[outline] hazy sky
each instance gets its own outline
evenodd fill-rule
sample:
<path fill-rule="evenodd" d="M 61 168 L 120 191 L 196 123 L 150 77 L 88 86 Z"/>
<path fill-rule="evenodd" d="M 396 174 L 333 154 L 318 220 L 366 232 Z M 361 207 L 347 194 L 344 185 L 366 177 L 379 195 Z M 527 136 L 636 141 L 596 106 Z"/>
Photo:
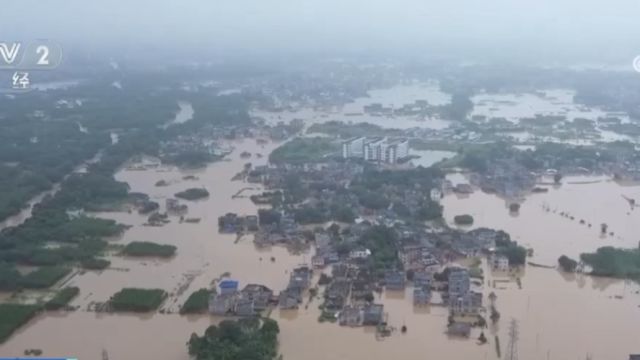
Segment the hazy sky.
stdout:
<path fill-rule="evenodd" d="M 121 45 L 132 49 L 150 47 L 166 51 L 207 54 L 240 50 L 244 51 L 282 53 L 311 51 L 333 53 L 365 51 L 427 56 L 431 53 L 442 55 L 447 53 L 499 57 L 585 58 L 585 63 L 601 57 L 622 63 L 640 52 L 640 0 L 370 0 L 142 0 L 1 0 L 3 17 L 0 21 L 0 40 L 40 38 L 56 39 L 62 43 L 98 47 L 102 44 Z"/>

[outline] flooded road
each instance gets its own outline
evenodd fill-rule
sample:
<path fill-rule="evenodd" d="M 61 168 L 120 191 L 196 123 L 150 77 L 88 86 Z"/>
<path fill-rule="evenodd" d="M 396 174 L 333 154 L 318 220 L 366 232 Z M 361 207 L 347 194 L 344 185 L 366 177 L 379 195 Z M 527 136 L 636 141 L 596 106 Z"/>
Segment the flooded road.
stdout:
<path fill-rule="evenodd" d="M 259 251 L 248 236 L 235 243 L 236 236 L 217 233 L 217 217 L 229 212 L 247 215 L 256 213 L 257 207 L 246 197 L 231 199 L 242 188 L 250 188 L 243 195 L 261 192 L 261 186 L 230 180 L 248 162 L 257 165 L 264 164 L 268 154 L 277 144 L 258 145 L 253 138 L 224 144 L 235 148 L 226 160 L 214 163 L 201 170 L 182 171 L 168 166 L 142 170 L 124 169 L 116 174 L 116 179 L 130 183 L 131 190 L 147 193 L 164 208 L 166 199 L 187 188 L 204 187 L 211 193 L 208 199 L 192 202 L 180 201 L 190 207 L 186 217 L 201 217 L 199 224 L 179 223 L 177 216 L 170 217 L 171 223 L 161 227 L 142 226 L 147 216 L 127 212 L 95 214 L 133 226 L 114 244 L 125 244 L 130 241 L 151 241 L 178 246 L 176 256 L 167 260 L 141 260 L 111 255 L 112 267 L 106 271 L 77 274 L 67 284 L 81 287 L 81 294 L 71 303 L 81 307 L 77 312 L 44 314 L 31 321 L 0 347 L 2 356 L 21 356 L 26 348 L 41 348 L 46 356 L 72 356 L 81 359 L 99 359 L 103 348 L 115 359 L 168 360 L 189 360 L 185 344 L 192 332 L 201 332 L 221 319 L 209 316 L 181 316 L 174 313 L 193 291 L 211 285 L 212 281 L 227 271 L 243 286 L 251 282 L 267 285 L 277 292 L 286 286 L 289 270 L 302 263 L 309 263 L 312 253 L 292 254 L 281 246 Z M 596 359 L 624 359 L 631 353 L 640 351 L 640 334 L 636 331 L 640 318 L 640 298 L 637 285 L 614 280 L 562 274 L 555 270 L 528 266 L 522 275 L 522 290 L 508 274 L 493 274 L 485 267 L 485 298 L 492 290 L 498 295 L 497 306 L 502 316 L 497 326 L 485 330 L 489 343 L 483 346 L 475 343 L 481 329 L 474 329 L 469 340 L 452 339 L 445 334 L 448 312 L 446 308 L 434 305 L 424 308 L 413 308 L 410 287 L 403 293 L 386 293 L 381 296 L 390 325 L 397 329 L 406 324 L 408 333 L 394 332 L 392 336 L 381 341 L 376 340 L 373 328 L 344 328 L 334 324 L 318 322 L 318 299 L 297 311 L 274 310 L 270 316 L 280 323 L 280 349 L 285 359 L 326 360 L 387 360 L 401 355 L 402 359 L 417 360 L 439 356 L 454 360 L 497 359 L 494 335 L 499 335 L 503 357 L 508 343 L 507 327 L 511 318 L 517 318 L 520 327 L 519 358 L 523 360 L 558 359 L 583 359 L 588 352 Z M 632 211 L 621 195 L 640 199 L 640 187 L 621 187 L 610 181 L 583 184 L 584 178 L 565 178 L 563 186 L 526 198 L 517 216 L 510 215 L 504 201 L 494 196 L 477 192 L 463 199 L 451 194 L 442 199 L 447 220 L 460 213 L 471 213 L 475 218 L 475 227 L 488 226 L 506 230 L 518 241 L 536 250 L 532 261 L 554 265 L 559 254 L 574 256 L 606 244 L 637 246 L 638 210 Z M 85 310 L 88 303 L 106 300 L 121 287 L 163 288 L 171 294 L 162 308 L 173 313 L 140 315 L 92 313 Z M 600 239 L 599 222 L 607 222 L 615 235 Z M 581 217 L 593 224 L 592 229 L 578 223 Z M 560 210 L 572 214 L 574 221 L 559 215 Z M 249 160 L 239 157 L 243 151 L 253 153 Z M 167 180 L 168 186 L 154 186 L 160 180 Z M 195 176 L 193 180 L 183 179 L 188 175 Z M 266 155 L 258 160 L 256 153 Z"/>

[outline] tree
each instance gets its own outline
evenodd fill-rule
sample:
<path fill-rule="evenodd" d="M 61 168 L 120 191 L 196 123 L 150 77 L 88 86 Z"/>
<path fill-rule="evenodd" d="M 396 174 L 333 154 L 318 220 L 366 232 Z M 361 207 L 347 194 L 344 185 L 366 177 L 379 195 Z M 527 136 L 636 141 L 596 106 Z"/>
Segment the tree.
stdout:
<path fill-rule="evenodd" d="M 570 258 L 565 255 L 563 255 L 559 257 L 558 262 L 560 267 L 566 272 L 573 272 L 576 270 L 578 263 L 574 260 Z"/>
<path fill-rule="evenodd" d="M 465 214 L 463 215 L 458 215 L 454 217 L 454 221 L 456 225 L 472 225 L 474 221 L 474 219 L 471 215 Z"/>
<path fill-rule="evenodd" d="M 374 301 L 374 297 L 373 293 L 370 292 L 364 295 L 364 300 L 370 303 L 372 303 Z"/>
<path fill-rule="evenodd" d="M 556 184 L 560 184 L 560 183 L 562 179 L 562 175 L 560 173 L 556 173 L 555 175 L 554 173 L 554 183 Z"/>
<path fill-rule="evenodd" d="M 201 337 L 196 334 L 192 334 L 188 342 L 189 353 L 194 359 L 199 360 L 219 359 L 230 360 L 240 359 L 245 360 L 271 360 L 276 358 L 278 341 L 279 327 L 275 320 L 269 319 L 246 318 L 235 321 L 231 320 L 223 320 L 218 326 L 214 325 L 210 326 Z"/>

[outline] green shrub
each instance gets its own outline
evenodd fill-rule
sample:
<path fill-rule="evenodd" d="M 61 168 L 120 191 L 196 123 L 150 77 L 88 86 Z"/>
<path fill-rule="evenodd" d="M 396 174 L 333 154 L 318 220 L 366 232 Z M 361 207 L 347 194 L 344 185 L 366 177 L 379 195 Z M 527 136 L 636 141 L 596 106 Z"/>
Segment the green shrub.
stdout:
<path fill-rule="evenodd" d="M 36 289 L 47 288 L 51 286 L 71 272 L 71 269 L 62 267 L 42 267 L 22 277 L 21 281 L 21 285 L 26 288 L 31 288 Z"/>
<path fill-rule="evenodd" d="M 188 314 L 201 313 L 206 312 L 208 308 L 209 298 L 212 293 L 212 291 L 203 288 L 198 290 L 191 294 L 187 300 L 183 305 L 180 311 L 181 314 Z"/>
<path fill-rule="evenodd" d="M 55 296 L 45 304 L 45 309 L 50 310 L 58 310 L 64 307 L 74 298 L 79 294 L 79 287 L 67 287 L 57 292 Z"/>
<path fill-rule="evenodd" d="M 105 269 L 110 266 L 111 262 L 105 259 L 95 258 L 89 258 L 81 261 L 81 266 L 86 269 L 91 270 L 101 270 Z"/>
<path fill-rule="evenodd" d="M 174 255 L 176 250 L 176 247 L 172 245 L 163 245 L 151 242 L 138 242 L 134 241 L 126 245 L 122 252 L 125 255 L 139 257 L 149 257 L 153 256 L 162 257 L 170 257 Z"/>
<path fill-rule="evenodd" d="M 149 289 L 129 288 L 125 288 L 112 296 L 111 303 L 113 310 L 118 311 L 145 312 L 156 310 L 162 303 L 167 296 L 167 293 L 161 289 Z"/>
<path fill-rule="evenodd" d="M 40 309 L 40 307 L 36 305 L 10 304 L 0 304 L 0 343 L 6 341 L 11 335 L 17 329 L 28 322 Z"/>

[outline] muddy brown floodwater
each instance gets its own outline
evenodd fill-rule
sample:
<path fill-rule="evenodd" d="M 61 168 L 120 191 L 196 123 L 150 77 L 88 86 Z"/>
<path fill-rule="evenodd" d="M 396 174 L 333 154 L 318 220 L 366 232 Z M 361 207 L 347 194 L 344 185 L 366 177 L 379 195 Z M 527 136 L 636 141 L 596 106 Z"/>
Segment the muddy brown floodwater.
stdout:
<path fill-rule="evenodd" d="M 104 301 L 124 286 L 159 287 L 173 293 L 162 308 L 176 312 L 192 291 L 207 286 L 224 272 L 228 272 L 243 285 L 252 282 L 265 284 L 278 292 L 286 286 L 288 270 L 301 263 L 308 263 L 313 253 L 291 254 L 281 247 L 258 251 L 248 237 L 235 244 L 235 235 L 217 234 L 217 217 L 226 213 L 255 214 L 257 209 L 248 198 L 230 198 L 242 188 L 260 186 L 230 180 L 246 163 L 263 164 L 276 143 L 260 147 L 252 138 L 228 144 L 235 148 L 226 161 L 215 163 L 200 171 L 185 172 L 172 168 L 120 171 L 116 178 L 129 183 L 132 191 L 146 192 L 163 206 L 165 199 L 186 188 L 205 186 L 212 195 L 206 200 L 189 203 L 189 217 L 201 217 L 199 224 L 179 223 L 176 217 L 164 227 L 143 227 L 146 217 L 134 213 L 108 213 L 98 214 L 133 226 L 116 243 L 145 240 L 176 245 L 178 249 L 175 257 L 169 260 L 140 260 L 111 256 L 112 268 L 106 271 L 77 274 L 68 283 L 81 287 L 81 293 L 73 302 L 80 310 L 68 313 L 47 313 L 31 321 L 0 347 L 1 356 L 20 356 L 27 348 L 42 348 L 45 356 L 72 356 L 81 359 L 99 359 L 104 348 L 112 359 L 167 360 L 188 360 L 185 344 L 192 332 L 201 332 L 221 319 L 207 315 L 183 317 L 175 313 L 141 315 L 96 313 L 84 311 L 91 301 Z M 456 360 L 497 359 L 494 334 L 500 337 L 503 359 L 508 341 L 507 328 L 511 318 L 518 319 L 520 328 L 519 355 L 520 360 L 559 359 L 583 359 L 589 353 L 596 359 L 626 359 L 631 352 L 640 352 L 640 333 L 636 332 L 640 319 L 640 296 L 636 285 L 615 280 L 563 274 L 554 269 L 527 267 L 521 275 L 522 288 L 507 274 L 490 273 L 484 264 L 486 277 L 485 296 L 493 290 L 497 295 L 497 307 L 503 317 L 498 324 L 485 330 L 489 343 L 480 347 L 475 341 L 481 330 L 474 329 L 470 340 L 451 339 L 444 334 L 448 311 L 440 305 L 417 309 L 412 306 L 410 287 L 403 293 L 386 293 L 381 296 L 390 325 L 397 329 L 406 324 L 408 333 L 394 332 L 391 337 L 377 341 L 371 328 L 345 328 L 317 321 L 319 299 L 296 311 L 273 310 L 271 316 L 280 322 L 280 349 L 286 360 L 373 360 L 443 358 Z M 621 195 L 639 199 L 640 187 L 620 187 L 609 180 L 593 184 L 566 184 L 547 193 L 530 196 L 522 205 L 518 216 L 510 216 L 504 200 L 478 192 L 464 199 L 451 195 L 443 198 L 447 220 L 460 213 L 471 213 L 476 219 L 475 225 L 503 228 L 519 241 L 536 249 L 533 261 L 553 265 L 560 254 L 575 256 L 603 245 L 637 246 L 636 235 L 640 227 L 638 211 L 632 211 Z M 600 238 L 598 229 L 601 222 L 607 222 L 615 236 Z M 242 151 L 264 154 L 263 158 L 240 159 Z M 569 213 L 577 219 L 573 221 L 559 215 L 562 210 Z M 171 184 L 165 187 L 153 186 L 162 178 Z M 581 217 L 592 224 L 592 229 L 578 223 Z M 198 180 L 182 180 L 185 175 L 196 175 Z M 188 289 L 178 296 L 178 290 L 186 284 Z M 248 195 L 262 190 L 256 189 L 242 194 Z M 492 287 L 493 279 L 502 280 Z"/>

